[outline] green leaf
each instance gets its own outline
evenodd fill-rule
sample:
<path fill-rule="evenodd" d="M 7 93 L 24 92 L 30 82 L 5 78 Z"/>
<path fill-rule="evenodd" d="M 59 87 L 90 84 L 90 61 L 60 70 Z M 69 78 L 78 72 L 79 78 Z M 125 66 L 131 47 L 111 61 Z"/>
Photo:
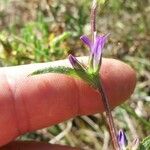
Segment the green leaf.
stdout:
<path fill-rule="evenodd" d="M 140 145 L 139 148 L 139 150 L 150 150 L 150 136 L 149 136 L 144 139 L 143 140 Z"/>
<path fill-rule="evenodd" d="M 35 75 L 49 73 L 58 73 L 74 76 L 76 76 L 76 73 L 74 69 L 67 67 L 57 66 L 59 67 L 49 67 L 37 70 L 30 74 L 31 75 Z"/>
<path fill-rule="evenodd" d="M 72 77 L 79 78 L 77 79 L 81 79 L 83 80 L 91 86 L 95 88 L 97 88 L 97 82 L 95 82 L 95 76 L 91 74 L 90 74 L 84 70 L 78 70 L 67 67 L 57 66 L 59 67 L 49 67 L 42 69 L 38 69 L 40 70 L 35 71 L 29 75 L 35 75 L 49 73 L 58 73 L 68 75 Z"/>
<path fill-rule="evenodd" d="M 64 33 L 54 38 L 51 42 L 51 48 L 56 49 L 54 48 L 58 47 L 59 44 L 71 36 L 71 32 L 64 32 Z"/>

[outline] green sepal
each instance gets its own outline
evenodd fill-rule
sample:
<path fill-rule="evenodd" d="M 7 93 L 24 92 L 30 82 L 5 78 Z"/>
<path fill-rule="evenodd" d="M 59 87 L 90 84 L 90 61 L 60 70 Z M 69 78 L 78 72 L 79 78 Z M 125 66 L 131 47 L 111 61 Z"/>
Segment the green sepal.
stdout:
<path fill-rule="evenodd" d="M 80 71 L 82 70 L 76 70 L 76 72 L 80 78 L 86 82 L 91 86 L 96 89 L 98 88 L 98 82 L 99 84 L 98 76 L 94 75 L 96 74 L 91 74 L 84 70 Z"/>

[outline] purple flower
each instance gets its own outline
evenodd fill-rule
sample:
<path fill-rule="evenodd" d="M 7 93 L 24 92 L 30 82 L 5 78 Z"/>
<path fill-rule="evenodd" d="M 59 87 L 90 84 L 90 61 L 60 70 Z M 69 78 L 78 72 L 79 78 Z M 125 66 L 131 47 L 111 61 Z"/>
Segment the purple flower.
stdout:
<path fill-rule="evenodd" d="M 120 130 L 117 137 L 118 141 L 119 144 L 121 149 L 126 149 L 124 148 L 128 145 L 128 141 L 124 131 L 122 130 Z"/>
<path fill-rule="evenodd" d="M 88 69 L 93 72 L 96 73 L 98 73 L 100 68 L 102 56 L 103 48 L 106 42 L 108 34 L 106 35 L 100 36 L 96 36 L 95 40 L 92 42 L 88 37 L 84 35 L 79 38 L 85 43 L 83 44 L 85 44 L 89 47 L 90 51 L 90 59 L 89 57 L 90 61 L 90 65 Z M 71 55 L 70 54 L 69 59 L 74 68 L 77 68 L 77 64 L 79 64 L 79 63 L 75 57 Z"/>
<path fill-rule="evenodd" d="M 88 37 L 84 35 L 79 38 L 90 48 L 91 55 L 90 53 L 90 62 L 91 60 L 90 64 L 93 65 L 90 67 L 92 67 L 94 72 L 98 72 L 100 68 L 102 55 L 103 49 L 107 39 L 108 34 L 106 35 L 100 36 L 96 36 L 95 40 L 94 41 L 93 43 L 91 40 L 90 41 Z"/>

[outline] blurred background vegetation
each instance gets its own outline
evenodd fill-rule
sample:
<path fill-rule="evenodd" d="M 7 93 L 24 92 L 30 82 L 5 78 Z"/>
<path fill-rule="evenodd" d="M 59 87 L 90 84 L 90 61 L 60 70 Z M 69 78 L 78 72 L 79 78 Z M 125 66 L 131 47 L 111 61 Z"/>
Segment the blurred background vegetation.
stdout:
<path fill-rule="evenodd" d="M 79 56 L 86 55 L 89 53 L 78 38 L 83 34 L 90 35 L 90 25 L 89 21 L 90 17 L 90 6 L 91 0 L 27 0 L 0 0 L 0 66 L 6 66 L 26 64 L 37 62 L 44 62 L 57 60 L 66 58 L 70 53 Z M 104 56 L 119 59 L 129 64 L 136 70 L 138 82 L 134 93 L 130 99 L 120 106 L 114 109 L 113 113 L 117 129 L 124 128 L 130 141 L 136 137 L 143 138 L 150 135 L 150 14 L 150 0 L 98 0 L 100 6 L 98 10 L 97 24 L 99 33 L 111 33 L 108 44 L 107 44 Z M 104 118 L 98 114 L 94 115 L 78 117 L 52 127 L 47 128 L 31 133 L 25 134 L 17 139 L 26 140 L 46 141 L 52 143 L 63 144 L 80 147 L 89 150 L 106 150 L 111 147 L 109 135 L 105 125 Z"/>

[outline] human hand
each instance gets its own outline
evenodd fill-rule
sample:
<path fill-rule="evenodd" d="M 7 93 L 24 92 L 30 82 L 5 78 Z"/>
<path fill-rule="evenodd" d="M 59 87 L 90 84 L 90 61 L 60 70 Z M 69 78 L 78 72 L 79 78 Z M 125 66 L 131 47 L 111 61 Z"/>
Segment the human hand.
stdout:
<path fill-rule="evenodd" d="M 85 82 L 62 74 L 45 74 L 33 76 L 27 76 L 35 70 L 51 65 L 58 66 L 64 64 L 66 66 L 70 65 L 67 60 L 65 61 L 59 61 L 50 63 L 38 64 L 34 64 L 22 66 L 1 68 L 0 71 L 0 135 L 0 146 L 3 146 L 0 150 L 16 150 L 17 148 L 23 150 L 32 150 L 36 149 L 49 150 L 51 149 L 56 150 L 70 150 L 74 148 L 63 147 L 56 145 L 52 145 L 44 143 L 25 142 L 13 142 L 5 146 L 4 145 L 14 140 L 16 137 L 25 133 L 53 125 L 79 115 L 85 115 L 94 114 L 99 112 L 103 112 L 103 105 L 99 97 L 99 94 L 93 88 L 88 86 Z M 103 59 L 101 69 L 101 74 L 104 85 L 112 106 L 114 107 L 118 105 L 128 98 L 132 93 L 134 89 L 136 81 L 135 72 L 127 65 L 119 61 L 112 59 Z"/>

